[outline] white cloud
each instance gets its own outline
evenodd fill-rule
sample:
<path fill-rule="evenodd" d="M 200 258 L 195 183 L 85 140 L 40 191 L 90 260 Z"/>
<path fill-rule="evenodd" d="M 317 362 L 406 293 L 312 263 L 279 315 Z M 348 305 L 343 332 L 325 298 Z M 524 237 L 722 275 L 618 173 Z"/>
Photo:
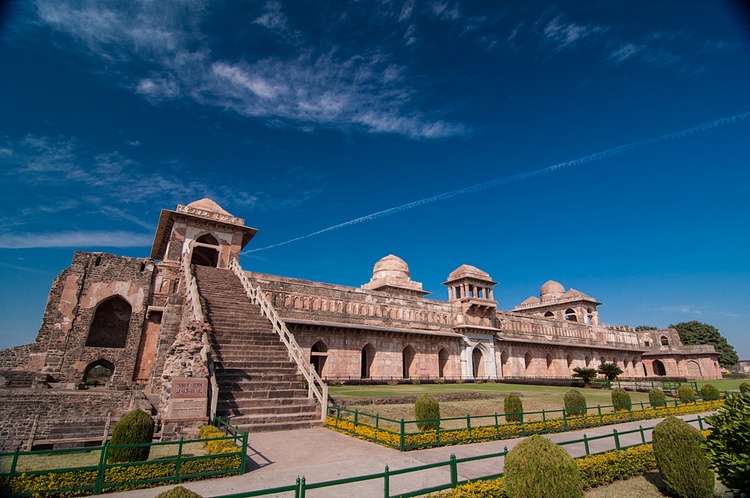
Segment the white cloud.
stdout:
<path fill-rule="evenodd" d="M 635 56 L 643 48 L 632 43 L 628 43 L 615 50 L 610 53 L 609 58 L 617 62 L 622 62 Z"/>
<path fill-rule="evenodd" d="M 68 232 L 46 233 L 28 233 L 0 234 L 0 248 L 9 249 L 34 248 L 86 247 L 149 247 L 152 243 L 154 237 L 150 234 L 146 234 L 123 231 L 72 231 Z"/>

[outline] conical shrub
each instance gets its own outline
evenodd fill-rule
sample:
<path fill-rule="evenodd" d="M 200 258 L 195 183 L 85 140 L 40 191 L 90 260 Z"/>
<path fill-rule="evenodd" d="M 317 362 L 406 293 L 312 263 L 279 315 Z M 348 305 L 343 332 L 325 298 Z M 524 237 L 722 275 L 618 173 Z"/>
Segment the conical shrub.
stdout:
<path fill-rule="evenodd" d="M 507 422 L 521 422 L 521 414 L 523 410 L 523 406 L 521 398 L 515 393 L 512 393 L 505 397 L 504 404 L 504 410 L 505 418 Z"/>
<path fill-rule="evenodd" d="M 676 394 L 681 403 L 693 403 L 696 399 L 696 393 L 690 386 L 686 385 L 681 385 L 678 389 Z"/>
<path fill-rule="evenodd" d="M 708 498 L 713 496 L 715 481 L 714 472 L 710 465 L 710 461 L 701 445 L 705 441 L 700 431 L 677 417 L 669 416 L 653 428 L 653 452 L 662 478 L 668 491 L 678 497 L 683 498 Z"/>
<path fill-rule="evenodd" d="M 415 416 L 417 420 L 417 426 L 422 431 L 434 430 L 436 427 L 436 421 L 439 421 L 440 415 L 440 410 L 438 401 L 433 397 L 428 394 L 424 394 L 415 402 Z"/>
<path fill-rule="evenodd" d="M 611 396 L 612 404 L 615 411 L 629 411 L 632 405 L 630 396 L 628 392 L 621 388 L 617 388 L 612 391 Z"/>
<path fill-rule="evenodd" d="M 564 397 L 564 404 L 567 415 L 585 415 L 587 412 L 587 405 L 585 397 L 578 391 L 574 389 L 572 389 L 566 393 Z"/>
<path fill-rule="evenodd" d="M 578 498 L 583 497 L 583 484 L 579 469 L 573 459 L 563 448 L 543 437 L 534 434 L 517 445 L 506 455 L 504 469 L 504 480 L 507 493 L 509 498 L 540 498 L 544 497 L 567 498 Z"/>
<path fill-rule="evenodd" d="M 150 415 L 139 409 L 132 411 L 123 417 L 114 425 L 112 436 L 110 440 L 110 446 L 139 444 L 146 443 L 151 443 L 154 431 L 154 420 Z M 148 445 L 143 447 L 125 448 L 113 448 L 108 451 L 108 461 L 111 463 L 117 463 L 143 461 L 148 459 L 150 448 Z"/>
<path fill-rule="evenodd" d="M 666 407 L 666 396 L 662 390 L 657 388 L 652 388 L 649 392 L 649 400 L 652 408 Z"/>
<path fill-rule="evenodd" d="M 707 401 L 716 400 L 720 399 L 720 393 L 717 387 L 711 384 L 706 384 L 700 388 L 702 400 Z"/>

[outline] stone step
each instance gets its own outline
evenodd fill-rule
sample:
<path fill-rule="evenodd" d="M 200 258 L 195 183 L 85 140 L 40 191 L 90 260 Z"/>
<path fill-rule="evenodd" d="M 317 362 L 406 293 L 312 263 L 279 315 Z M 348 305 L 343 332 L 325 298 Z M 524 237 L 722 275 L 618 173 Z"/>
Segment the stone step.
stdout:
<path fill-rule="evenodd" d="M 285 415 L 296 414 L 302 416 L 313 415 L 313 417 L 317 416 L 317 407 L 314 405 L 295 405 L 273 406 L 262 405 L 260 406 L 232 406 L 231 403 L 219 403 L 216 412 L 222 416 L 229 416 L 233 417 L 246 415 L 250 416 L 259 415 Z"/>
<path fill-rule="evenodd" d="M 294 430 L 302 429 L 320 426 L 321 422 L 317 420 L 305 420 L 293 422 L 281 422 L 258 424 L 250 424 L 240 423 L 238 426 L 240 431 L 253 432 L 272 432 Z M 233 425 L 236 422 L 232 421 Z"/>
<path fill-rule="evenodd" d="M 281 398 L 251 399 L 220 399 L 218 403 L 218 409 L 232 409 L 251 410 L 258 409 L 269 410 L 274 408 L 283 409 L 290 407 L 316 408 L 315 400 L 311 398 Z"/>
<path fill-rule="evenodd" d="M 307 394 L 307 389 L 265 389 L 258 391 L 233 389 L 231 393 L 223 394 L 220 389 L 219 396 L 219 400 L 244 399 L 261 399 L 284 398 L 306 398 Z"/>

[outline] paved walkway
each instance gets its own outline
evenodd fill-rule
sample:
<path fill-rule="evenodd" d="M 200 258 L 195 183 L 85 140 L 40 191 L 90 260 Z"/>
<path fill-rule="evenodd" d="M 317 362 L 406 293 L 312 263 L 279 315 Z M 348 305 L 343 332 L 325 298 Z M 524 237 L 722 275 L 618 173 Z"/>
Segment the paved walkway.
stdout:
<path fill-rule="evenodd" d="M 205 497 L 210 497 L 294 485 L 297 478 L 304 476 L 308 485 L 321 482 L 383 472 L 386 464 L 391 471 L 433 463 L 448 461 L 451 454 L 463 458 L 502 452 L 506 446 L 509 450 L 522 439 L 513 439 L 429 449 L 403 453 L 320 427 L 310 429 L 273 433 L 250 433 L 248 471 L 245 475 L 184 483 L 183 486 Z M 450 482 L 448 466 L 390 478 L 390 495 Z M 647 442 L 651 440 L 651 429 L 663 419 L 653 419 L 548 435 L 549 439 L 557 443 L 583 438 L 584 432 L 589 438 L 601 435 L 611 435 L 614 428 L 620 433 L 638 429 L 642 424 Z M 306 497 L 383 497 L 383 479 L 306 491 Z M 502 472 L 504 459 L 498 458 L 463 463 L 458 465 L 459 480 L 471 479 Z M 118 498 L 152 498 L 172 486 L 154 488 L 117 493 Z M 614 449 L 613 437 L 589 442 L 590 453 L 597 453 Z M 622 447 L 640 443 L 642 437 L 638 433 L 619 437 Z M 563 446 L 574 457 L 585 455 L 584 443 Z M 686 415 L 678 418 L 695 420 L 698 415 Z M 293 496 L 292 492 L 274 496 Z M 703 413 L 702 418 L 711 413 Z"/>

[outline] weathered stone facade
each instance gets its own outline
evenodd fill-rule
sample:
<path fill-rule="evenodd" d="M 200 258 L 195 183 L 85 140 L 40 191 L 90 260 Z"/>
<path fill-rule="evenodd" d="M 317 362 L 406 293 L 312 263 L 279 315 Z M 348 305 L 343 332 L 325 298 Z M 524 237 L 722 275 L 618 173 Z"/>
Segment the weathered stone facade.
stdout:
<path fill-rule="evenodd" d="M 713 346 L 682 346 L 675 330 L 637 332 L 631 328 L 600 325 L 598 310 L 599 301 L 551 280 L 542 286 L 539 298 L 531 297 L 511 311 L 497 310 L 495 283 L 487 272 L 462 264 L 446 278 L 447 300 L 429 299 L 421 284 L 412 280 L 407 263 L 392 254 L 375 263 L 371 280 L 358 288 L 250 272 L 245 274 L 261 289 L 323 379 L 388 379 L 556 377 L 569 378 L 574 367 L 596 367 L 605 361 L 620 364 L 626 378 L 661 377 L 721 378 Z M 69 424 L 80 404 L 79 419 L 118 417 L 137 400 L 151 399 L 151 409 L 165 422 L 172 377 L 207 379 L 211 374 L 199 336 L 211 333 L 196 324 L 196 298 L 187 280 L 189 263 L 226 269 L 257 231 L 205 198 L 172 211 L 162 211 L 150 258 L 126 258 L 109 254 L 76 252 L 70 265 L 53 282 L 39 334 L 33 344 L 0 351 L 1 447 L 8 447 L 21 441 L 50 437 L 61 421 Z M 167 422 L 162 428 L 167 437 L 185 430 L 179 423 Z"/>

